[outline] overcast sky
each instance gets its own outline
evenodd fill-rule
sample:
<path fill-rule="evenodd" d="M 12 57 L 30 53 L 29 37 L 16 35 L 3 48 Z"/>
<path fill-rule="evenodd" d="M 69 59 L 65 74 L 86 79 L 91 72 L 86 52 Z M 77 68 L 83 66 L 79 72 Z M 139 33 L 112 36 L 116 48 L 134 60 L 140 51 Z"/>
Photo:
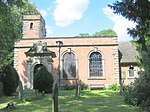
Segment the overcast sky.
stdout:
<path fill-rule="evenodd" d="M 88 33 L 91 35 L 98 31 L 100 31 L 106 29 L 113 29 L 117 33 L 119 42 L 120 41 L 126 41 L 131 40 L 131 38 L 127 33 L 127 28 L 131 28 L 135 25 L 122 17 L 123 16 L 115 15 L 113 12 L 108 6 L 108 4 L 111 4 L 115 2 L 115 0 L 28 0 L 31 2 L 35 4 L 37 8 L 41 13 L 44 19 L 45 19 L 47 32 L 47 37 L 63 37 L 70 36 L 68 37 L 76 36 L 80 33 Z"/>

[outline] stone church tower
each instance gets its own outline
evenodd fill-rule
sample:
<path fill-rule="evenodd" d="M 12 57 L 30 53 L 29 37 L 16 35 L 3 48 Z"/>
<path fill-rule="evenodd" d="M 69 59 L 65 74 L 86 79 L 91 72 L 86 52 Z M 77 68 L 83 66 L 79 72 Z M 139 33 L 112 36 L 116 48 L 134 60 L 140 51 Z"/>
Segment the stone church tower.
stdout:
<path fill-rule="evenodd" d="M 45 22 L 42 16 L 40 15 L 24 15 L 23 18 L 23 35 L 22 39 L 18 42 L 15 43 L 14 56 L 14 66 L 18 72 L 19 74 L 20 80 L 23 82 L 24 88 L 33 88 L 33 80 L 35 72 L 40 66 L 45 66 L 49 72 L 52 72 L 52 58 L 55 57 L 56 57 L 54 52 L 53 52 L 48 49 L 47 48 L 47 42 L 42 42 L 41 39 L 44 39 L 46 34 L 45 27 Z"/>
<path fill-rule="evenodd" d="M 45 38 L 46 33 L 45 26 L 45 22 L 42 16 L 40 15 L 24 15 L 23 18 L 23 39 L 26 38 Z"/>

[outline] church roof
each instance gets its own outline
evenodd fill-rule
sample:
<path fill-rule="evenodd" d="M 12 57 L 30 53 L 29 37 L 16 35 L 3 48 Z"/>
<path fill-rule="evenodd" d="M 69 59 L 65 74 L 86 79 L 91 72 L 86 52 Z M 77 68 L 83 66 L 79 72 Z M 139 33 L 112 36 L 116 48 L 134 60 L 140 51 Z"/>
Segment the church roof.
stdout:
<path fill-rule="evenodd" d="M 136 63 L 136 60 L 138 59 L 136 59 L 138 55 L 138 53 L 135 47 L 136 46 L 133 46 L 131 42 L 119 42 L 119 46 L 118 46 L 121 53 L 122 54 L 121 63 Z"/>

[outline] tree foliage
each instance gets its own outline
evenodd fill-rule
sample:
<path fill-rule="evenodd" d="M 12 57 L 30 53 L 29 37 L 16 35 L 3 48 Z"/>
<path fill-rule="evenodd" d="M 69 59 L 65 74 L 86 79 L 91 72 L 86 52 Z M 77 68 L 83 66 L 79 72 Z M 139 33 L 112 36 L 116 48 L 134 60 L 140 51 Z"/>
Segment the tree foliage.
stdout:
<path fill-rule="evenodd" d="M 136 26 L 135 28 L 129 29 L 128 27 L 128 32 L 135 40 L 137 44 L 141 46 L 141 49 L 146 50 L 147 50 L 147 43 L 148 45 L 147 40 L 149 39 L 150 35 L 150 12 L 149 14 L 150 10 L 150 1 L 148 0 L 123 0 L 122 2 L 118 2 L 118 1 L 113 4 L 113 6 L 109 5 L 109 7 L 111 7 L 114 11 L 114 13 L 119 14 L 120 14 L 129 20 L 135 22 Z"/>
<path fill-rule="evenodd" d="M 39 13 L 34 5 L 30 3 L 26 0 L 1 0 L 0 3 L 0 37 L 1 38 L 0 41 L 0 70 L 3 70 L 7 64 L 13 63 L 12 62 L 13 53 L 12 53 L 14 45 L 15 42 L 22 37 L 22 22 L 23 22 L 22 18 L 23 14 L 39 14 Z"/>
<path fill-rule="evenodd" d="M 35 72 L 33 83 L 33 87 L 34 89 L 40 91 L 38 92 L 43 92 L 44 91 L 48 93 L 48 92 L 52 92 L 52 88 L 54 80 L 52 74 L 48 72 L 48 71 L 45 66 L 42 66 L 38 68 L 36 74 Z"/>
<path fill-rule="evenodd" d="M 77 36 L 82 37 L 87 37 L 91 36 L 87 33 L 79 33 L 79 35 Z"/>
<path fill-rule="evenodd" d="M 132 86 L 127 89 L 126 94 L 126 100 L 133 104 L 139 105 L 143 107 L 149 107 L 149 110 L 147 111 L 150 111 L 150 95 L 149 97 L 150 89 L 149 83 L 150 77 L 150 12 L 150 1 L 148 0 L 122 0 L 121 2 L 117 1 L 112 5 L 109 5 L 109 7 L 113 9 L 115 14 L 120 14 L 124 17 L 131 21 L 135 22 L 135 28 L 129 29 L 128 27 L 128 33 L 132 36 L 134 40 L 133 39 L 134 46 L 135 44 L 139 53 L 139 58 L 142 65 L 144 69 L 144 73 Z"/>
<path fill-rule="evenodd" d="M 108 36 L 117 36 L 116 32 L 111 29 L 106 29 L 95 33 L 93 36 L 101 36 L 99 37 L 103 36 L 101 37 Z"/>
<path fill-rule="evenodd" d="M 3 90 L 4 94 L 6 95 L 10 95 L 15 92 L 16 92 L 16 89 L 18 86 L 19 77 L 17 72 L 16 71 L 11 65 L 7 65 L 2 73 L 1 78 L 2 83 L 3 81 L 3 87 L 4 85 Z"/>
<path fill-rule="evenodd" d="M 92 35 L 91 35 L 88 33 L 79 33 L 79 35 L 77 36 L 82 37 L 87 37 L 94 36 L 99 37 L 103 37 L 107 36 L 105 37 L 110 36 L 117 36 L 116 32 L 111 29 L 106 29 L 98 32 L 96 32 Z"/>

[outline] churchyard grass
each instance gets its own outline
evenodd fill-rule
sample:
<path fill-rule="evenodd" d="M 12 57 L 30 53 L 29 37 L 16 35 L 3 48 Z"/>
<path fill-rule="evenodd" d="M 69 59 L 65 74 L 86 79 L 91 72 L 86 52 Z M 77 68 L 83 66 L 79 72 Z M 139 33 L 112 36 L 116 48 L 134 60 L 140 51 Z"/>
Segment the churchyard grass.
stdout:
<path fill-rule="evenodd" d="M 73 90 L 59 90 L 59 111 L 64 112 L 138 112 L 138 108 L 130 105 L 125 104 L 123 96 L 120 96 L 118 92 L 116 92 L 108 90 L 96 90 L 88 91 L 90 90 L 85 90 L 81 92 L 80 98 L 75 98 L 75 91 Z M 40 93 L 36 96 L 35 92 L 31 91 L 26 91 L 24 96 L 24 100 L 20 101 L 19 100 L 18 96 L 16 95 L 8 97 L 4 96 L 0 98 L 0 112 L 51 112 L 52 108 L 52 101 L 51 94 L 45 94 L 43 97 Z M 7 105 L 8 102 L 13 102 L 15 107 L 15 109 L 9 110 L 2 109 Z"/>

